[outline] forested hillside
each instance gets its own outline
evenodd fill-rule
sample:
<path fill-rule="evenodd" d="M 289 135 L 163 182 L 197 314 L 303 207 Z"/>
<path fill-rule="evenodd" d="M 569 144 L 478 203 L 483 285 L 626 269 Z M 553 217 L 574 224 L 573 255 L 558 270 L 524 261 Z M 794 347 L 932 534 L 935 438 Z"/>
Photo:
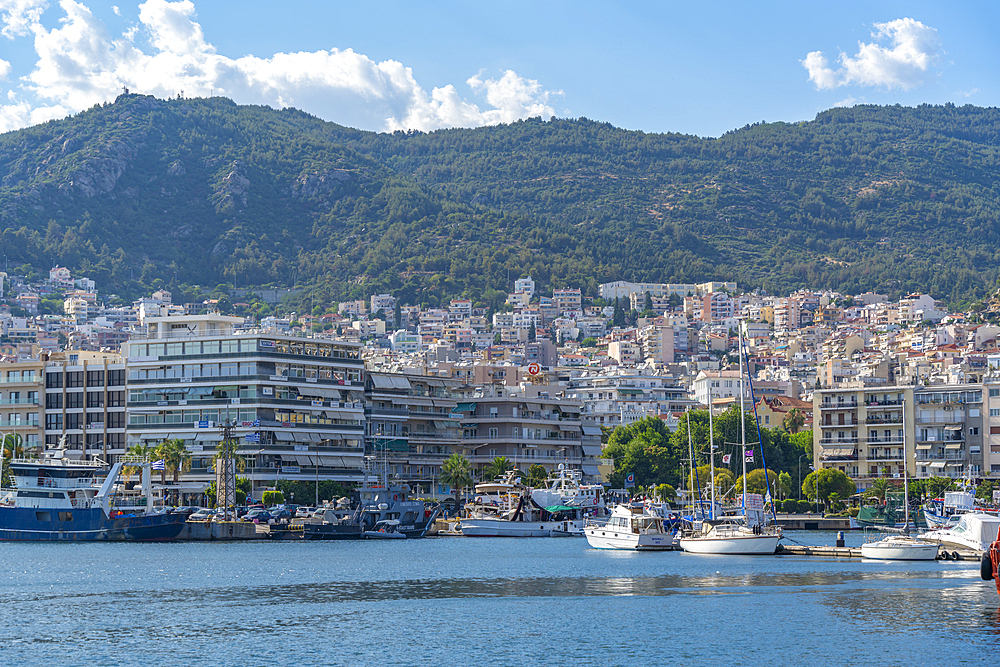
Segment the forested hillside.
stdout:
<path fill-rule="evenodd" d="M 0 136 L 0 214 L 3 222 L 2 249 L 11 266 L 64 264 L 97 280 L 103 289 L 129 295 L 161 278 L 165 284 L 305 285 L 324 300 L 387 290 L 411 303 L 430 303 L 461 294 L 481 299 L 510 288 L 509 280 L 528 272 L 545 286 L 579 285 L 593 295 L 597 283 L 617 279 L 675 281 L 726 279 L 778 293 L 804 286 L 897 293 L 919 289 L 954 302 L 984 295 L 1000 276 L 998 201 L 1000 110 L 971 107 L 861 107 L 826 111 L 810 122 L 749 125 L 716 139 L 627 131 L 586 120 L 528 120 L 504 126 L 419 133 L 374 134 L 327 123 L 296 110 L 238 106 L 224 98 L 160 100 L 135 94 L 71 117 Z"/>

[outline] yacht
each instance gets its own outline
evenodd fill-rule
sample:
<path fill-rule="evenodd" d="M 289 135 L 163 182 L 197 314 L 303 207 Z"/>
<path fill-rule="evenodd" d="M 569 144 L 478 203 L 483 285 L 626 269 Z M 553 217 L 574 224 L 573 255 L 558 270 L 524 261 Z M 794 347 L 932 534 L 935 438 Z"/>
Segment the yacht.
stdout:
<path fill-rule="evenodd" d="M 476 484 L 474 501 L 465 505 L 468 516 L 460 520 L 460 529 L 463 535 L 474 537 L 526 537 L 583 536 L 586 514 L 603 511 L 603 505 L 592 510 L 585 505 L 556 504 L 540 507 L 534 499 L 531 490 L 521 483 L 515 472 L 510 472 L 504 479 Z M 552 498 L 546 496 L 538 496 L 544 502 Z"/>
<path fill-rule="evenodd" d="M 998 539 L 998 531 L 1000 531 L 1000 517 L 983 513 L 970 512 L 961 515 L 958 522 L 954 527 L 929 531 L 918 536 L 920 540 L 936 543 L 947 549 L 969 549 L 981 552 L 988 550 L 991 544 Z"/>
<path fill-rule="evenodd" d="M 940 548 L 939 544 L 916 539 L 906 534 L 891 534 L 881 538 L 877 532 L 872 534 L 879 538 L 867 540 L 861 547 L 862 558 L 876 560 L 904 560 L 911 561 L 936 560 Z"/>
<path fill-rule="evenodd" d="M 578 507 L 587 510 L 606 509 L 603 497 L 603 486 L 599 484 L 590 485 L 582 484 L 582 471 L 566 468 L 563 464 L 559 464 L 557 476 L 547 481 L 545 486 L 531 491 L 531 499 L 538 507 L 543 508 L 554 506 Z"/>
<path fill-rule="evenodd" d="M 62 446 L 44 453 L 42 459 L 14 458 L 10 463 L 10 471 L 15 488 L 9 492 L 0 508 L 0 540 L 35 541 L 166 541 L 175 539 L 183 528 L 187 517 L 185 513 L 154 512 L 151 489 L 151 465 L 146 457 L 122 456 L 105 475 L 108 465 L 100 460 L 84 461 L 68 458 Z M 127 495 L 119 479 L 124 467 L 141 469 L 142 498 Z"/>
<path fill-rule="evenodd" d="M 665 528 L 662 517 L 652 509 L 640 503 L 616 505 L 607 519 L 592 519 L 587 521 L 585 528 L 586 539 L 591 547 L 605 549 L 658 550 L 671 550 L 675 548 L 676 540 L 675 536 Z"/>

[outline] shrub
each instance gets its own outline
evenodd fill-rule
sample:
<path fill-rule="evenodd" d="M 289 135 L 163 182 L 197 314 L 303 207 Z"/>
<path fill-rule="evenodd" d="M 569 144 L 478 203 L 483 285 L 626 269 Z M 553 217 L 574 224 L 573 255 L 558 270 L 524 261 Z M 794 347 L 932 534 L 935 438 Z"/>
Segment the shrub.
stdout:
<path fill-rule="evenodd" d="M 816 508 L 815 502 L 804 500 L 797 501 L 798 507 L 798 511 L 801 513 L 813 512 Z"/>
<path fill-rule="evenodd" d="M 787 513 L 798 513 L 798 500 L 794 499 L 787 499 L 783 502 L 782 507 L 783 511 Z"/>
<path fill-rule="evenodd" d="M 263 491 L 262 498 L 263 504 L 267 506 L 284 503 L 284 495 L 279 491 L 271 490 Z"/>

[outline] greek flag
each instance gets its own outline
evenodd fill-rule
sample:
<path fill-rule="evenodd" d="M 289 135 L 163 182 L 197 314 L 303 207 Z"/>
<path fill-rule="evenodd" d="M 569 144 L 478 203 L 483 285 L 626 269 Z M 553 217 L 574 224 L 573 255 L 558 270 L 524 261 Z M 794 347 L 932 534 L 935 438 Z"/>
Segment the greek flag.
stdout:
<path fill-rule="evenodd" d="M 254 427 L 258 427 L 260 426 L 260 422 L 259 418 L 254 420 L 253 425 Z"/>
<path fill-rule="evenodd" d="M 161 459 L 156 461 L 152 462 L 152 467 L 151 465 L 152 470 L 165 470 L 165 459 Z"/>

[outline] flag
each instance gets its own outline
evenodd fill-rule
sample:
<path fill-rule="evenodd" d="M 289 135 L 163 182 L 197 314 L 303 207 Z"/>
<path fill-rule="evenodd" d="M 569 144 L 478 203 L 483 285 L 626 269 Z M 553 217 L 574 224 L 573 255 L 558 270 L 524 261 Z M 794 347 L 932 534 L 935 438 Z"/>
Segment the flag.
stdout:
<path fill-rule="evenodd" d="M 258 427 L 260 426 L 260 422 L 259 418 L 254 420 L 253 425 L 254 427 Z"/>
<path fill-rule="evenodd" d="M 634 477 L 634 473 L 628 473 L 625 478 L 625 485 L 624 483 L 625 488 L 629 488 L 634 487 L 635 482 Z"/>
<path fill-rule="evenodd" d="M 730 454 L 726 454 L 722 456 L 723 464 L 729 464 L 730 462 L 731 456 Z"/>
<path fill-rule="evenodd" d="M 152 462 L 152 467 L 151 465 L 152 470 L 158 470 L 162 471 L 165 470 L 165 459 L 161 459 L 156 461 Z"/>
<path fill-rule="evenodd" d="M 745 450 L 744 454 L 745 458 L 745 462 L 753 462 L 754 460 L 754 453 L 752 449 L 748 450 Z"/>

